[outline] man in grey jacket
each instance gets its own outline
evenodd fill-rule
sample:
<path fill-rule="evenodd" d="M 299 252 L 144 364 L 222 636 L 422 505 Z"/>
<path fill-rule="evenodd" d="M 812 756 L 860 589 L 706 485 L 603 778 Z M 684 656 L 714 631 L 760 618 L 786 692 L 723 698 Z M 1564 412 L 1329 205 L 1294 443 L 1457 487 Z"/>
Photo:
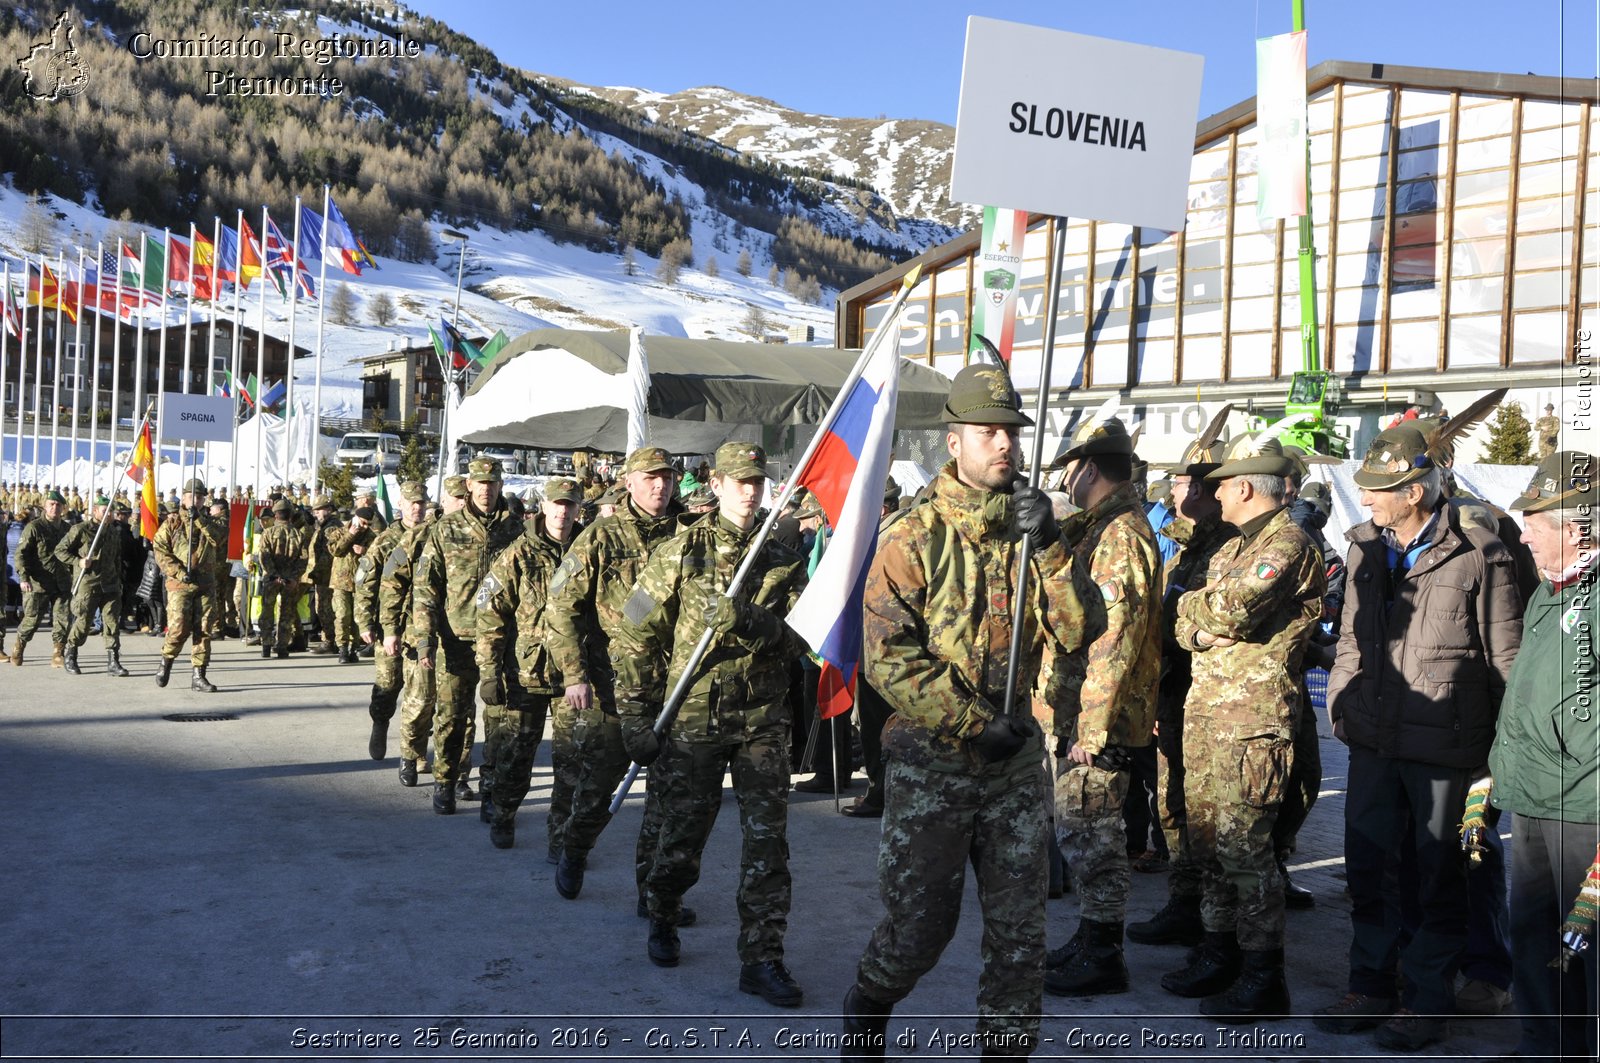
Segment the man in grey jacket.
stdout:
<path fill-rule="evenodd" d="M 1328 683 L 1328 705 L 1335 736 L 1350 746 L 1344 855 L 1353 911 L 1348 991 L 1343 999 L 1317 1012 L 1317 1028 L 1342 1035 L 1378 1027 L 1377 1042 L 1386 1049 L 1412 1052 L 1449 1035 L 1444 1016 L 1455 1009 L 1454 976 L 1467 940 L 1467 869 L 1457 834 L 1468 786 L 1483 773 L 1510 667 L 1520 642 L 1522 603 L 1509 553 L 1493 534 L 1462 525 L 1454 509 L 1441 503 L 1441 474 L 1423 431 L 1404 422 L 1377 435 L 1355 479 L 1372 519 L 1350 530 L 1346 598 L 1336 659 Z M 1412 826 L 1420 924 L 1402 950 L 1397 858 Z M 1397 960 L 1405 975 L 1401 1000 L 1395 997 Z"/>

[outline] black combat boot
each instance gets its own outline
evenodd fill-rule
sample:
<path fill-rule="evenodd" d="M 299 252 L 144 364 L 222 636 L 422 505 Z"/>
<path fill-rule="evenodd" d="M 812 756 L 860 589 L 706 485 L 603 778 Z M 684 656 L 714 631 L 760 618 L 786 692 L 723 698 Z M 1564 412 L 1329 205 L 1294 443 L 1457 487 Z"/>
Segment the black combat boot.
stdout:
<path fill-rule="evenodd" d="M 803 1001 L 803 992 L 780 959 L 742 964 L 739 982 L 739 988 L 741 992 L 760 996 L 773 1006 L 790 1008 L 800 1006 Z"/>
<path fill-rule="evenodd" d="M 1126 938 L 1137 943 L 1154 945 L 1177 944 L 1192 947 L 1199 945 L 1204 936 L 1200 913 L 1200 898 L 1196 896 L 1175 896 L 1170 898 L 1166 905 L 1148 921 L 1127 925 Z"/>
<path fill-rule="evenodd" d="M 1080 921 L 1081 947 L 1059 967 L 1047 967 L 1044 978 L 1044 989 L 1055 996 L 1080 996 L 1128 992 L 1130 984 L 1122 947 L 1123 927 L 1121 923 L 1104 923 L 1084 918 Z"/>
<path fill-rule="evenodd" d="M 65 647 L 63 666 L 67 673 L 80 676 L 81 672 L 78 662 L 77 646 L 69 645 Z"/>
<path fill-rule="evenodd" d="M 270 642 L 264 641 L 261 644 L 261 655 L 262 659 L 271 659 L 273 655 L 273 647 Z"/>
<path fill-rule="evenodd" d="M 697 921 L 697 914 L 695 910 L 685 905 L 681 906 L 675 925 L 680 929 L 693 926 Z M 638 895 L 636 907 L 636 914 L 638 918 L 649 919 L 648 903 L 643 892 Z"/>
<path fill-rule="evenodd" d="M 107 673 L 112 676 L 119 677 L 127 677 L 131 674 L 123 666 L 120 661 L 120 649 L 112 649 L 108 651 Z"/>
<path fill-rule="evenodd" d="M 1222 1022 L 1241 1023 L 1288 1018 L 1291 1012 L 1291 1001 L 1284 971 L 1284 950 L 1280 949 L 1243 952 L 1243 969 L 1230 988 L 1202 1001 L 1200 1013 Z"/>
<path fill-rule="evenodd" d="M 1081 920 L 1078 928 L 1065 944 L 1054 949 L 1049 950 L 1046 955 L 1046 969 L 1060 968 L 1069 962 L 1083 947 L 1085 932 L 1084 924 Z"/>
<path fill-rule="evenodd" d="M 563 850 L 557 864 L 555 875 L 555 884 L 557 892 L 563 897 L 570 900 L 575 899 L 581 890 L 586 868 L 586 857 L 573 856 L 568 851 Z"/>
<path fill-rule="evenodd" d="M 649 927 L 647 953 L 651 962 L 660 967 L 676 967 L 680 961 L 680 943 L 675 924 L 660 920 L 651 920 Z"/>
<path fill-rule="evenodd" d="M 414 760 L 408 757 L 402 757 L 398 775 L 400 784 L 405 787 L 416 787 L 418 780 L 417 766 Z"/>
<path fill-rule="evenodd" d="M 1192 998 L 1207 997 L 1223 992 L 1239 977 L 1242 965 L 1242 958 L 1235 933 L 1231 931 L 1221 932 L 1204 931 L 1204 941 L 1189 954 L 1187 967 L 1171 972 L 1161 977 L 1162 988 L 1176 995 Z"/>
<path fill-rule="evenodd" d="M 167 686 L 173 664 L 173 658 L 163 656 L 160 661 L 156 675 L 156 681 L 158 686 L 163 688 Z"/>
<path fill-rule="evenodd" d="M 191 683 L 191 690 L 200 692 L 213 693 L 217 692 L 218 688 L 207 680 L 205 665 L 193 668 Z"/>
<path fill-rule="evenodd" d="M 433 809 L 437 814 L 446 815 L 453 815 L 456 810 L 456 800 L 453 787 L 447 784 L 435 783 L 432 804 Z"/>
<path fill-rule="evenodd" d="M 884 1058 L 886 1053 L 885 1034 L 886 1026 L 894 1005 L 875 999 L 860 989 L 859 985 L 852 985 L 843 1001 L 843 1036 L 841 1040 L 841 1063 L 856 1063 L 867 1060 Z"/>
<path fill-rule="evenodd" d="M 1316 904 L 1315 896 L 1310 890 L 1295 884 L 1290 876 L 1285 860 L 1279 859 L 1277 864 L 1284 883 L 1284 895 L 1286 908 L 1296 910 L 1306 910 L 1314 908 Z"/>
<path fill-rule="evenodd" d="M 491 842 L 496 848 L 509 849 L 514 846 L 515 828 L 515 821 L 514 814 L 502 816 L 496 808 L 494 817 L 490 821 L 490 829 L 489 833 Z M 490 807 L 489 802 L 485 801 L 483 806 Z"/>
<path fill-rule="evenodd" d="M 369 704 L 369 716 L 371 720 L 368 749 L 369 757 L 374 760 L 381 760 L 385 758 L 388 726 L 394 710 L 396 692 L 387 692 L 375 685 L 371 689 Z"/>

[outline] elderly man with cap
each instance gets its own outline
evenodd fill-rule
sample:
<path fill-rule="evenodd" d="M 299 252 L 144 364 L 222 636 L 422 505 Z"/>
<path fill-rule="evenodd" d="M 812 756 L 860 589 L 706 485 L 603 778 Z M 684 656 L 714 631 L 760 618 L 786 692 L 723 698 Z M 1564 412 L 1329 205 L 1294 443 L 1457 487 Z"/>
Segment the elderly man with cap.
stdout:
<path fill-rule="evenodd" d="M 104 495 L 94 498 L 92 518 L 74 526 L 61 538 L 54 555 L 78 583 L 72 598 L 72 624 L 68 634 L 65 667 L 70 674 L 79 674 L 78 651 L 88 637 L 91 620 L 96 612 L 100 613 L 103 639 L 107 655 L 107 674 L 124 678 L 130 674 L 120 663 L 120 606 L 122 591 L 122 550 L 124 542 L 114 522 L 108 519 L 109 501 Z"/>
<path fill-rule="evenodd" d="M 579 713 L 572 735 L 579 769 L 572 810 L 557 857 L 556 889 L 566 899 L 575 899 L 581 889 L 588 856 L 611 817 L 609 803 L 630 762 L 618 719 L 614 687 L 615 657 L 610 644 L 623 622 L 624 606 L 651 550 L 675 533 L 681 508 L 674 496 L 675 473 L 670 454 L 661 447 L 637 448 L 625 462 L 623 479 L 627 496 L 616 514 L 592 523 L 572 544 L 551 582 L 546 617 L 549 652 L 566 685 L 565 699 Z M 647 781 L 646 807 L 635 854 L 638 913 L 646 915 L 645 881 L 656 854 L 661 819 L 654 782 Z M 687 914 L 678 925 L 687 925 Z"/>
<path fill-rule="evenodd" d="M 465 799 L 471 791 L 466 785 L 475 728 L 475 693 L 481 678 L 475 654 L 479 590 L 494 560 L 518 539 L 522 529 L 506 505 L 501 492 L 501 466 L 497 460 L 480 456 L 468 463 L 466 504 L 439 521 L 427 535 L 416 564 L 412 603 L 411 632 L 421 667 L 436 670 L 437 704 L 434 719 L 435 751 L 433 809 L 437 814 L 454 814 L 458 797 Z M 492 788 L 494 766 L 485 753 L 480 785 L 486 790 Z"/>
<path fill-rule="evenodd" d="M 333 599 L 334 626 L 333 633 L 341 663 L 355 664 L 359 662 L 358 650 L 361 629 L 357 624 L 355 610 L 355 577 L 359 564 L 375 537 L 370 525 L 377 515 L 374 509 L 362 505 L 354 511 L 346 524 L 324 534 L 329 549 L 333 556 L 328 585 Z"/>
<path fill-rule="evenodd" d="M 494 765 L 493 787 L 484 793 L 480 814 L 490 822 L 490 842 L 499 849 L 514 846 L 515 816 L 530 787 L 533 764 L 548 713 L 553 722 L 552 763 L 554 777 L 547 819 L 548 847 L 558 848 L 570 813 L 575 779 L 571 743 L 574 712 L 564 699 L 565 686 L 545 647 L 544 615 L 548 600 L 548 583 L 577 532 L 581 489 L 575 480 L 564 478 L 548 481 L 536 515 L 524 523 L 522 536 L 495 559 L 479 590 L 476 651 L 480 674 L 479 694 L 484 703 L 484 763 Z"/>
<path fill-rule="evenodd" d="M 424 765 L 436 707 L 435 672 L 417 665 L 418 647 L 409 633 L 411 597 L 416 565 L 431 527 L 426 486 L 414 481 L 401 485 L 401 519 L 387 528 L 372 545 L 358 573 L 358 611 L 365 619 L 364 641 L 374 642 L 375 681 L 368 712 L 372 722 L 368 751 L 373 760 L 384 759 L 388 728 L 402 690 L 399 781 L 405 788 L 417 785 L 418 769 Z M 464 505 L 465 478 L 455 476 L 445 479 L 444 489 L 461 491 Z"/>
<path fill-rule="evenodd" d="M 1560 450 L 1541 460 L 1527 489 L 1512 505 L 1524 514 L 1524 538 L 1543 577 L 1527 604 L 1519 653 L 1508 677 L 1488 763 L 1492 776 L 1491 800 L 1496 808 L 1512 812 L 1511 877 L 1511 931 L 1515 1002 L 1522 1030 L 1515 1054 L 1530 1057 L 1596 1058 L 1600 965 L 1591 921 L 1587 948 L 1578 934 L 1585 902 L 1592 919 L 1600 877 L 1600 807 L 1600 658 L 1595 639 L 1600 627 L 1600 589 L 1597 585 L 1595 514 L 1600 507 L 1600 465 L 1591 454 Z"/>
<path fill-rule="evenodd" d="M 731 771 L 744 836 L 738 883 L 740 990 L 782 1007 L 798 1007 L 804 996 L 782 961 L 791 895 L 787 835 L 790 710 L 787 696 L 790 662 L 806 649 L 783 621 L 806 582 L 804 557 L 768 537 L 750 558 L 767 477 L 766 452 L 754 443 L 728 442 L 717 448 L 711 478 L 719 506 L 656 548 L 639 575 L 613 636 L 617 706 L 627 754 L 643 766 L 655 765 L 662 820 L 659 844 L 645 883 L 650 924 L 646 954 L 657 966 L 677 966 L 680 950 L 677 928 L 685 892 L 698 881 L 703 851 L 721 804 L 724 775 Z M 715 634 L 668 731 L 658 736 L 652 728 L 668 693 L 668 682 L 683 672 L 708 627 Z M 737 599 L 726 596 L 734 572 L 747 565 Z"/>
<path fill-rule="evenodd" d="M 286 498 L 280 498 L 272 506 L 273 524 L 263 531 L 257 552 L 261 586 L 261 655 L 263 659 L 271 658 L 275 647 L 278 659 L 288 658 L 298 627 L 298 604 L 311 551 L 310 544 L 311 533 L 294 519 L 294 505 Z"/>
<path fill-rule="evenodd" d="M 1420 421 L 1407 421 L 1378 433 L 1354 479 L 1371 519 L 1349 530 L 1347 597 L 1326 701 L 1335 736 L 1350 748 L 1345 815 L 1345 866 L 1352 905 L 1348 992 L 1313 1019 L 1323 1031 L 1346 1034 L 1377 1028 L 1376 1041 L 1384 1049 L 1414 1051 L 1449 1035 L 1445 1016 L 1455 1010 L 1454 980 L 1467 943 L 1469 903 L 1466 859 L 1457 836 L 1467 790 L 1484 772 L 1506 683 L 1521 640 L 1522 600 L 1510 554 L 1494 534 L 1462 523 L 1455 508 L 1441 502 L 1442 474 Z M 1401 897 L 1409 876 L 1395 877 L 1396 854 L 1407 839 L 1408 819 L 1416 867 L 1415 897 Z M 1406 941 L 1399 914 L 1408 901 L 1420 912 L 1420 924 Z M 1398 974 L 1402 975 L 1400 1000 L 1394 997 Z"/>
<path fill-rule="evenodd" d="M 1080 900 L 1080 923 L 1070 942 L 1048 957 L 1044 987 L 1053 994 L 1074 996 L 1126 992 L 1130 985 L 1122 947 L 1130 871 L 1121 816 L 1129 792 L 1132 751 L 1152 745 L 1161 651 L 1160 562 L 1154 534 L 1144 514 L 1142 493 L 1131 481 L 1133 442 L 1121 420 L 1091 424 L 1064 447 L 1053 465 L 1065 469 L 1064 489 L 1079 511 L 1065 521 L 1064 540 L 1073 553 L 1069 570 L 1084 619 L 1078 648 L 1056 658 L 1046 700 L 1054 708 L 1055 812 L 1058 833 Z"/>
<path fill-rule="evenodd" d="M 1070 559 L 1045 492 L 1018 485 L 1021 428 L 1031 424 L 1003 368 L 972 364 L 955 376 L 945 410 L 951 459 L 933 480 L 925 503 L 914 508 L 881 539 L 866 581 L 864 674 L 895 711 L 882 734 L 887 765 L 879 872 L 884 917 L 873 931 L 844 1004 L 845 1058 L 883 1057 L 888 1014 L 933 967 L 955 932 L 968 865 L 975 875 L 983 922 L 977 1025 L 986 1058 L 1025 1058 L 1037 1045 L 1044 977 L 1048 831 L 1042 736 L 1027 707 L 1045 649 L 1064 655 L 1075 649 L 1085 620 L 1068 572 Z M 1009 676 L 1016 560 L 1025 535 L 1033 542 L 1017 675 Z M 1018 711 L 1004 715 L 1008 679 L 1014 682 Z"/>
<path fill-rule="evenodd" d="M 1181 996 L 1202 997 L 1201 1014 L 1226 1023 L 1285 1017 L 1291 1006 L 1284 970 L 1284 898 L 1271 835 L 1289 771 L 1300 706 L 1302 657 L 1320 614 L 1325 584 L 1319 554 L 1286 513 L 1286 482 L 1295 468 L 1276 440 L 1251 444 L 1205 478 L 1216 482 L 1220 517 L 1240 532 L 1213 553 L 1204 582 L 1176 598 L 1174 640 L 1191 655 L 1192 680 L 1184 708 L 1183 745 L 1188 841 L 1204 878 L 1200 914 L 1205 937 L 1184 968 L 1163 976 L 1162 987 Z"/>
<path fill-rule="evenodd" d="M 51 490 L 44 497 L 41 516 L 28 521 L 21 534 L 15 553 L 20 587 L 23 595 L 23 611 L 10 661 L 15 666 L 22 665 L 26 645 L 40 625 L 47 608 L 51 613 L 51 631 L 54 648 L 52 667 L 63 667 L 69 622 L 69 599 L 71 591 L 71 575 L 55 555 L 55 549 L 67 532 L 68 526 L 64 517 L 65 500 L 59 491 Z"/>
<path fill-rule="evenodd" d="M 206 487 L 199 478 L 187 481 L 179 507 L 166 519 L 156 533 L 152 546 L 159 568 L 165 577 L 167 633 L 156 677 L 157 686 L 166 687 L 174 660 L 186 641 L 193 640 L 191 689 L 209 693 L 218 690 L 205 676 L 210 657 L 210 634 L 215 598 L 212 570 L 217 557 L 226 550 L 226 530 L 203 512 Z"/>

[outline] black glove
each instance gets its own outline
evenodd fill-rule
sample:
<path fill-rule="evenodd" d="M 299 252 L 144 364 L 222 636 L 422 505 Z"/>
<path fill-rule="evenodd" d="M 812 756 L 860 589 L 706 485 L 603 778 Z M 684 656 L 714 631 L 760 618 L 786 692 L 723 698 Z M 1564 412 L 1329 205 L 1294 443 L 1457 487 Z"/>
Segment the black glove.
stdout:
<path fill-rule="evenodd" d="M 997 716 L 986 724 L 981 732 L 970 739 L 972 747 L 986 763 L 997 763 L 1013 756 L 1023 748 L 1033 731 L 1027 723 L 1013 716 Z"/>
<path fill-rule="evenodd" d="M 737 600 L 719 594 L 707 605 L 705 617 L 707 625 L 721 635 L 731 634 L 736 637 L 763 643 L 775 642 L 782 635 L 783 622 L 771 611 L 755 603 Z"/>
<path fill-rule="evenodd" d="M 478 689 L 479 698 L 487 706 L 501 706 L 505 704 L 505 693 L 503 679 L 498 671 L 483 673 Z"/>
<path fill-rule="evenodd" d="M 1130 767 L 1132 758 L 1126 747 L 1118 746 L 1108 746 L 1099 753 L 1092 756 L 1091 765 L 1100 770 L 1116 773 L 1125 770 Z"/>
<path fill-rule="evenodd" d="M 1017 527 L 1032 538 L 1037 546 L 1048 546 L 1059 538 L 1059 529 L 1053 513 L 1053 504 L 1046 493 L 1036 487 L 1018 486 L 1013 495 L 1013 510 Z"/>
<path fill-rule="evenodd" d="M 652 721 L 650 717 L 624 716 L 621 722 L 624 747 L 632 759 L 643 767 L 648 767 L 657 760 L 666 747 L 667 741 L 665 735 L 657 735 L 652 728 Z"/>

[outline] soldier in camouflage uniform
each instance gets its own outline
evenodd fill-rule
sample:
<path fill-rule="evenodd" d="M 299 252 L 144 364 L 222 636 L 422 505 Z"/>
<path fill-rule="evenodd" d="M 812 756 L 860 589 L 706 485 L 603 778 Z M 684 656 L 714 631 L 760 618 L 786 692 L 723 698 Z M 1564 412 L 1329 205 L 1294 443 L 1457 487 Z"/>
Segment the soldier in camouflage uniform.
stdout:
<path fill-rule="evenodd" d="M 396 700 L 404 689 L 404 703 L 401 708 L 399 781 L 406 787 L 416 786 L 419 767 L 424 766 L 435 714 L 436 686 L 433 670 L 419 667 L 416 647 L 408 635 L 413 579 L 416 563 L 431 527 L 426 489 L 420 482 L 402 484 L 401 519 L 383 532 L 367 555 L 373 567 L 361 592 L 366 595 L 369 582 L 373 587 L 367 614 L 372 639 L 379 644 L 374 654 L 376 674 L 369 712 L 372 722 L 368 755 L 381 760 L 386 750 L 387 728 L 396 710 Z M 465 491 L 465 479 L 453 476 L 445 481 L 445 490 Z"/>
<path fill-rule="evenodd" d="M 479 611 L 474 600 L 492 562 L 521 535 L 520 521 L 513 518 L 501 494 L 501 468 L 496 460 L 480 457 L 469 462 L 466 507 L 443 518 L 430 530 L 416 564 L 410 633 L 422 668 L 433 669 L 437 658 L 437 706 L 434 718 L 435 755 L 433 809 L 438 814 L 454 814 L 457 797 L 467 797 L 466 772 L 475 726 L 475 693 L 480 680 L 474 645 Z M 486 761 L 482 777 L 492 786 L 492 766 Z"/>
<path fill-rule="evenodd" d="M 485 764 L 494 764 L 494 780 L 480 807 L 489 817 L 491 843 L 501 849 L 514 845 L 515 815 L 530 786 L 533 764 L 549 710 L 564 704 L 564 685 L 546 649 L 543 622 L 549 582 L 578 529 L 576 518 L 582 495 L 576 481 L 564 479 L 547 482 L 539 514 L 525 523 L 523 536 L 495 559 L 476 599 L 480 611 L 475 650 L 482 678 L 478 692 L 484 703 Z M 557 847 L 571 806 L 571 711 L 567 710 L 565 725 L 557 718 L 552 745 L 555 776 L 548 819 L 549 845 Z"/>
<path fill-rule="evenodd" d="M 547 622 L 550 651 L 567 684 L 566 699 L 579 713 L 574 729 L 574 745 L 579 763 L 577 786 L 557 868 L 555 887 L 562 896 L 573 900 L 580 892 L 588 854 L 611 817 L 609 803 L 630 762 L 616 713 L 612 640 L 622 624 L 624 607 L 651 549 L 675 533 L 681 509 L 674 496 L 675 473 L 667 450 L 645 446 L 632 452 L 623 468 L 628 497 L 618 512 L 589 526 L 572 545 L 551 583 Z M 646 808 L 636 848 L 637 911 L 646 915 L 645 882 L 656 853 L 660 828 L 659 802 L 652 773 L 647 781 Z M 690 925 L 690 909 L 685 909 L 678 926 Z"/>
<path fill-rule="evenodd" d="M 52 667 L 62 667 L 69 622 L 70 575 L 53 553 L 68 529 L 63 513 L 66 499 L 57 491 L 50 491 L 42 503 L 43 514 L 28 521 L 23 530 L 16 551 L 17 572 L 23 597 L 23 611 L 10 661 L 16 667 L 23 663 L 25 646 L 42 622 L 46 609 L 51 611 L 51 631 L 54 648 Z"/>
<path fill-rule="evenodd" d="M 376 515 L 374 510 L 362 506 L 354 512 L 348 524 L 324 533 L 333 559 L 329 580 L 329 588 L 333 602 L 334 624 L 333 631 L 341 663 L 358 663 L 357 647 L 362 629 L 357 623 L 355 613 L 355 574 L 362 559 L 375 537 L 369 525 Z"/>
<path fill-rule="evenodd" d="M 731 770 L 744 836 L 738 889 L 740 988 L 782 1008 L 799 1006 L 804 996 L 782 961 L 791 894 L 786 825 L 791 713 L 787 697 L 791 664 L 806 648 L 783 621 L 806 582 L 804 557 L 768 537 L 750 564 L 736 599 L 727 597 L 732 578 L 750 549 L 767 475 L 765 451 L 751 443 L 729 442 L 717 449 L 712 479 L 719 506 L 653 550 L 624 608 L 623 622 L 613 636 L 617 707 L 627 751 L 642 766 L 656 765 L 662 823 L 657 851 L 645 883 L 650 922 L 647 955 L 658 966 L 677 966 L 680 952 L 677 928 L 684 893 L 698 881 L 703 850 L 721 804 L 723 775 Z M 652 730 L 671 680 L 681 676 L 708 626 L 716 632 L 667 733 Z"/>
<path fill-rule="evenodd" d="M 303 592 L 311 596 L 311 612 L 317 619 L 321 642 L 311 647 L 310 652 L 321 655 L 332 654 L 340 650 L 336 640 L 336 615 L 331 585 L 333 565 L 340 546 L 347 547 L 349 531 L 336 516 L 332 497 L 324 492 L 313 503 L 308 542 L 308 561 Z"/>
<path fill-rule="evenodd" d="M 1048 957 L 1044 988 L 1054 994 L 1075 996 L 1128 991 L 1129 979 L 1121 945 L 1130 875 L 1122 817 L 1131 779 L 1132 751 L 1152 744 L 1161 649 L 1159 554 L 1138 487 L 1132 483 L 1133 441 L 1119 419 L 1091 425 L 1054 462 L 1065 470 L 1065 491 L 1080 510 L 1065 521 L 1064 538 L 1072 551 L 1071 582 L 1085 614 L 1080 649 L 1056 660 L 1046 700 L 1054 708 L 1055 770 L 1054 790 L 1057 831 L 1080 901 L 1080 925 L 1068 944 Z"/>
<path fill-rule="evenodd" d="M 107 654 L 107 673 L 123 678 L 130 675 L 120 662 L 120 606 L 122 590 L 122 538 L 114 522 L 107 519 L 109 500 L 103 496 L 96 496 L 91 519 L 77 524 L 63 536 L 55 551 L 56 558 L 78 582 L 72 601 L 72 624 L 68 634 L 65 667 L 70 674 L 80 674 L 76 652 L 87 639 L 92 618 L 96 612 L 100 612 L 103 640 Z"/>
<path fill-rule="evenodd" d="M 1534 430 L 1538 446 L 1537 457 L 1542 460 L 1555 451 L 1559 441 L 1561 425 L 1560 418 L 1555 415 L 1555 407 L 1553 403 L 1547 403 L 1544 415 L 1535 421 Z"/>
<path fill-rule="evenodd" d="M 226 529 L 208 517 L 200 507 L 207 491 L 202 481 L 192 478 L 185 486 L 180 509 L 172 513 L 157 531 L 152 544 L 159 568 L 166 577 L 166 606 L 168 631 L 156 677 L 158 686 L 166 687 L 174 660 L 186 641 L 193 638 L 191 690 L 215 693 L 217 689 L 207 678 L 215 594 L 212 572 L 216 558 L 226 550 Z"/>
<path fill-rule="evenodd" d="M 257 562 L 261 575 L 260 645 L 262 659 L 271 658 L 275 646 L 278 659 L 288 657 L 298 629 L 298 603 L 310 550 L 310 535 L 294 520 L 293 503 L 281 498 L 272 506 L 273 522 L 262 534 L 257 553 Z"/>
<path fill-rule="evenodd" d="M 865 676 L 895 711 L 883 733 L 887 782 L 878 877 L 886 914 L 872 935 L 843 1006 L 846 1056 L 882 1057 L 888 1013 L 935 964 L 955 931 L 968 864 L 974 871 L 984 921 L 977 1024 L 987 1056 L 1024 1057 L 1036 1047 L 1044 974 L 1048 828 L 1042 737 L 1026 708 L 1046 646 L 1059 655 L 1076 650 L 1084 616 L 1067 574 L 1069 557 L 1044 492 L 1015 484 L 1020 456 L 1019 429 L 1030 424 L 1003 368 L 973 364 L 955 376 L 945 410 L 951 460 L 930 485 L 927 499 L 891 527 L 880 542 L 865 584 Z M 1014 680 L 1019 713 L 1004 716 L 1012 627 L 1015 560 L 1025 534 L 1036 544 L 1027 584 L 1019 670 Z"/>
<path fill-rule="evenodd" d="M 1222 520 L 1216 496 L 1217 483 L 1204 478 L 1222 465 L 1222 446 L 1201 449 L 1196 441 L 1174 472 L 1171 491 L 1176 516 L 1162 531 L 1180 547 L 1163 571 L 1163 660 L 1157 704 L 1158 786 L 1161 822 L 1171 856 L 1167 903 L 1151 920 L 1127 926 L 1127 938 L 1140 943 L 1198 945 L 1204 937 L 1199 917 L 1202 890 L 1201 872 L 1190 851 L 1184 793 L 1183 741 L 1184 705 L 1192 684 L 1190 652 L 1177 644 L 1174 635 L 1177 597 L 1203 585 L 1214 554 L 1239 531 Z"/>
<path fill-rule="evenodd" d="M 1162 986 L 1181 996 L 1202 997 L 1201 1013 L 1227 1023 L 1287 1016 L 1291 1001 L 1284 975 L 1284 898 L 1271 834 L 1292 765 L 1304 651 L 1321 613 L 1325 579 L 1317 550 L 1287 515 L 1285 483 L 1295 467 L 1274 439 L 1253 447 L 1206 476 L 1217 482 L 1221 517 L 1241 533 L 1214 553 L 1204 584 L 1178 597 L 1173 637 L 1191 656 L 1192 682 L 1185 709 L 1183 749 L 1189 845 L 1203 876 L 1201 914 L 1205 937 L 1185 968 L 1163 976 Z"/>

